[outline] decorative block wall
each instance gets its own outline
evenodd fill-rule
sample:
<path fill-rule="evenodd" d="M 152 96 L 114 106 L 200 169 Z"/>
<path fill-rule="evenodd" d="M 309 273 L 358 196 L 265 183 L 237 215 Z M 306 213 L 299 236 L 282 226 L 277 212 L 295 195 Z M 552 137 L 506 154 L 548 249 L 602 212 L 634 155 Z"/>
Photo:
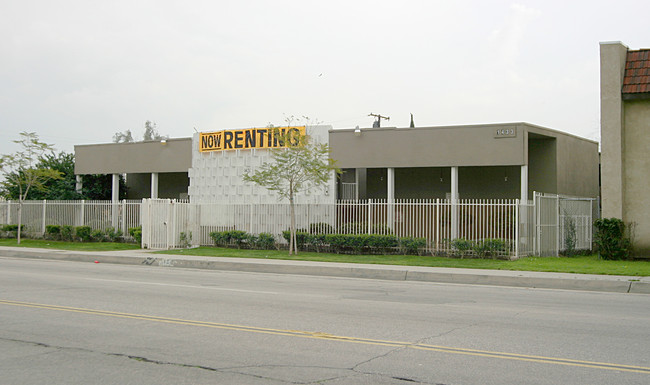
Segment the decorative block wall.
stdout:
<path fill-rule="evenodd" d="M 237 204 L 244 203 L 289 203 L 285 200 L 280 200 L 277 194 L 255 184 L 244 182 L 241 177 L 246 170 L 253 171 L 264 163 L 271 160 L 269 150 L 265 149 L 242 149 L 199 153 L 199 134 L 195 132 L 192 142 L 192 166 L 189 171 L 190 184 L 188 190 L 191 202 L 213 202 Z M 296 195 L 296 203 L 334 203 L 336 199 L 336 181 L 333 172 L 332 177 L 327 186 Z M 306 130 L 308 135 L 321 143 L 329 143 L 329 136 L 328 132 L 331 126 L 309 126 Z"/>

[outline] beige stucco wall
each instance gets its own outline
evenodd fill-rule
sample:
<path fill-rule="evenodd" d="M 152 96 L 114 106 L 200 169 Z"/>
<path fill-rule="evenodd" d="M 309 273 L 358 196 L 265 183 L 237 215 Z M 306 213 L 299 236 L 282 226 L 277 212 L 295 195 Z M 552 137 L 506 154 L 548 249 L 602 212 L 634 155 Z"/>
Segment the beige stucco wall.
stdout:
<path fill-rule="evenodd" d="M 577 139 L 568 135 L 557 135 L 557 183 L 558 193 L 569 195 L 583 197 L 590 197 L 594 198 L 599 196 L 599 186 L 598 182 L 599 176 L 599 163 L 598 144 L 595 142 Z"/>
<path fill-rule="evenodd" d="M 339 129 L 330 131 L 330 146 L 333 159 L 337 160 L 340 167 L 350 168 L 379 167 L 432 167 L 465 166 L 525 165 L 524 130 L 520 124 L 440 127 L 362 129 L 360 135 L 355 134 L 354 129 Z M 517 136 L 512 138 L 495 138 L 494 132 L 500 128 L 517 128 Z"/>
<path fill-rule="evenodd" d="M 514 184 L 520 180 L 521 166 L 528 164 L 529 200 L 533 191 L 590 197 L 599 197 L 598 143 L 558 131 L 525 123 L 442 127 L 362 129 L 360 133 L 350 129 L 329 131 L 332 157 L 342 168 L 426 168 L 459 166 L 460 196 L 472 197 L 515 198 L 521 197 L 519 187 Z M 439 196 L 447 186 L 425 180 L 422 186 L 430 190 L 435 197 Z M 518 171 L 508 170 L 510 184 L 492 183 L 492 179 L 503 180 L 503 172 L 489 167 L 517 167 Z M 405 172 L 401 171 L 396 173 L 396 196 L 404 194 L 411 196 L 420 194 L 404 191 L 404 186 L 398 186 Z M 516 137 L 496 138 L 495 132 L 501 129 L 516 129 Z M 384 188 L 369 177 L 368 190 Z M 488 167 L 476 170 L 476 175 L 472 176 L 471 167 Z"/>
<path fill-rule="evenodd" d="M 601 125 L 601 173 L 602 185 L 601 189 L 602 203 L 602 217 L 608 217 L 623 218 L 624 184 L 622 176 L 624 172 L 624 166 L 622 155 L 624 151 L 623 132 L 623 111 L 621 93 L 624 74 L 626 57 L 628 48 L 620 42 L 602 42 L 600 48 Z"/>
<path fill-rule="evenodd" d="M 529 138 L 528 155 L 529 167 L 528 171 L 529 175 L 529 199 L 532 199 L 532 191 L 556 194 L 558 192 L 557 167 L 557 140 L 554 138 Z"/>
<path fill-rule="evenodd" d="M 85 145 L 75 145 L 75 175 L 84 174 L 145 173 L 158 172 L 162 173 L 177 172 L 187 172 L 191 166 L 192 156 L 192 143 L 191 138 L 182 138 L 178 139 L 167 139 L 165 143 L 159 141 L 128 143 L 116 143 Z"/>
<path fill-rule="evenodd" d="M 625 125 L 623 162 L 625 165 L 623 177 L 623 183 L 625 187 L 623 210 L 623 221 L 634 224 L 634 241 L 635 253 L 650 257 L 650 129 L 650 100 L 639 100 L 637 101 L 625 101 L 624 106 L 624 121 Z"/>

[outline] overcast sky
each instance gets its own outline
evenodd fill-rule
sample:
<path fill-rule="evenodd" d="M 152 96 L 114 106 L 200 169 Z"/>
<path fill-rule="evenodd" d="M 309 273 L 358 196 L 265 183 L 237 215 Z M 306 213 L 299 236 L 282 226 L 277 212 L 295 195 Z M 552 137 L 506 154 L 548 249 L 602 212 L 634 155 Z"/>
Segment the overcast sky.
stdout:
<path fill-rule="evenodd" d="M 193 1 L 0 0 L 0 155 L 17 150 L 11 142 L 22 131 L 33 131 L 60 150 L 73 152 L 73 145 L 110 142 L 114 133 L 129 129 L 141 139 L 145 120 L 155 121 L 161 134 L 186 138 L 195 132 L 282 124 L 286 115 L 305 115 L 335 128 L 372 127 L 371 112 L 391 116 L 383 126 L 408 127 L 412 112 L 417 126 L 429 126 L 523 121 L 599 140 L 599 41 L 621 41 L 632 49 L 650 48 L 650 1 L 522 1 L 322 1 Z"/>

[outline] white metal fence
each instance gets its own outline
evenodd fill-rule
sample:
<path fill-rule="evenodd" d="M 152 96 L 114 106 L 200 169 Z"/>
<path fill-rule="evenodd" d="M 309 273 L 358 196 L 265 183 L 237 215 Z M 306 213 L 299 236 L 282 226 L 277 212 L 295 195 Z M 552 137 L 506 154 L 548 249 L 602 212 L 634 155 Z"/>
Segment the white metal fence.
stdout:
<path fill-rule="evenodd" d="M 537 241 L 534 253 L 538 255 L 557 255 L 561 252 L 569 249 L 580 250 L 587 250 L 592 248 L 593 236 L 593 221 L 599 217 L 599 203 L 597 199 L 572 197 L 553 194 L 536 193 L 534 203 L 536 210 L 536 235 Z"/>
<path fill-rule="evenodd" d="M 567 247 L 567 240 L 571 239 L 573 249 L 590 249 L 592 242 L 592 224 L 597 215 L 597 201 L 593 199 L 566 197 L 536 193 L 532 202 L 522 202 L 515 200 L 459 200 L 453 203 L 449 200 L 400 200 L 390 204 L 384 200 L 358 201 L 354 200 L 340 201 L 335 204 L 299 204 L 295 205 L 297 228 L 312 233 L 326 229 L 332 232 L 355 234 L 393 234 L 399 237 L 419 237 L 427 239 L 427 253 L 448 253 L 452 251 L 451 241 L 460 238 L 472 241 L 495 239 L 504 240 L 509 256 L 542 255 L 556 255 Z M 142 245 L 147 248 L 164 249 L 213 244 L 210 233 L 214 231 L 241 230 L 252 234 L 271 233 L 280 242 L 285 242 L 281 235 L 290 225 L 290 209 L 288 204 L 233 204 L 205 203 L 160 199 L 146 199 L 142 201 L 122 201 L 116 204 L 109 201 L 28 201 L 23 204 L 22 222 L 27 233 L 43 235 L 48 224 L 83 226 L 104 230 L 110 227 L 122 230 L 126 236 L 130 227 L 142 226 Z M 17 224 L 17 202 L 0 202 L 0 224 Z"/>
<path fill-rule="evenodd" d="M 121 229 L 124 234 L 128 236 L 128 228 L 141 226 L 140 210 L 141 200 L 125 200 L 115 203 L 108 201 L 60 200 L 40 200 L 38 201 L 24 201 L 22 208 L 21 220 L 25 233 L 35 235 L 44 235 L 47 225 L 89 226 L 93 229 L 105 230 L 110 227 L 116 229 Z M 0 202 L 0 224 L 18 224 L 18 202 L 13 201 Z"/>
<path fill-rule="evenodd" d="M 508 256 L 520 256 L 532 254 L 536 249 L 535 208 L 531 201 L 523 204 L 516 200 L 461 200 L 456 203 L 446 200 L 404 200 L 391 203 L 384 201 L 341 201 L 336 204 L 299 204 L 295 206 L 297 228 L 312 233 L 325 230 L 333 232 L 355 234 L 393 234 L 399 237 L 419 237 L 427 239 L 427 253 L 452 253 L 451 240 L 461 238 L 473 241 L 488 239 L 498 239 L 505 242 Z M 265 232 L 275 235 L 278 242 L 285 242 L 280 234 L 290 227 L 290 208 L 288 204 L 247 204 L 185 203 L 168 200 L 157 200 L 145 199 L 143 206 L 143 245 L 152 248 L 173 248 L 188 245 L 209 245 L 214 244 L 209 234 L 214 231 L 239 230 L 254 234 Z"/>

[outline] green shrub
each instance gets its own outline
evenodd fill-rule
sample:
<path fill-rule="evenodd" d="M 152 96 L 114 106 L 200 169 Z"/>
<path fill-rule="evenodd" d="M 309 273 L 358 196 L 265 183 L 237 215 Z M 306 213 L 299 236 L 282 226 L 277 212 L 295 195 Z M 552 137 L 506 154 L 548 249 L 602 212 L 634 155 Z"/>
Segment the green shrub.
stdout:
<path fill-rule="evenodd" d="M 324 234 L 310 234 L 308 237 L 307 242 L 316 252 L 320 252 L 322 248 L 324 248 L 326 244 L 325 240 L 326 234 L 322 233 Z"/>
<path fill-rule="evenodd" d="M 470 240 L 463 238 L 457 238 L 452 240 L 450 244 L 455 253 L 461 256 L 465 256 L 470 254 L 470 253 L 474 248 L 474 243 Z"/>
<path fill-rule="evenodd" d="M 111 242 L 116 242 L 120 240 L 121 237 L 122 239 L 123 233 L 121 229 L 116 229 L 112 227 L 108 227 L 105 231 L 105 235 L 107 240 Z"/>
<path fill-rule="evenodd" d="M 300 250 L 304 250 L 305 246 L 312 238 L 310 234 L 304 229 L 296 229 L 296 238 L 297 248 Z M 290 244 L 290 230 L 286 230 L 282 232 L 283 238 Z"/>
<path fill-rule="evenodd" d="M 244 231 L 236 230 L 231 230 L 230 233 L 230 241 L 235 244 L 237 248 L 241 248 L 245 241 L 248 234 Z"/>
<path fill-rule="evenodd" d="M 326 234 L 324 239 L 325 243 L 329 244 L 331 249 L 336 253 L 340 253 L 348 248 L 352 247 L 351 238 L 355 235 L 345 234 Z"/>
<path fill-rule="evenodd" d="M 179 242 L 180 246 L 184 248 L 188 248 L 191 246 L 192 234 L 191 232 L 186 233 L 184 232 L 180 232 L 179 237 Z"/>
<path fill-rule="evenodd" d="M 331 250 L 336 253 L 349 252 L 351 251 L 358 254 L 365 253 L 389 253 L 397 249 L 399 245 L 399 240 L 395 235 L 379 234 L 326 234 L 322 240 L 323 244 L 328 244 Z"/>
<path fill-rule="evenodd" d="M 137 242 L 135 243 L 141 244 L 142 242 L 142 229 L 139 225 L 138 227 L 129 228 L 128 231 L 129 235 Z"/>
<path fill-rule="evenodd" d="M 210 236 L 213 240 L 216 246 L 220 246 L 225 247 L 235 244 L 240 249 L 246 241 L 247 237 L 247 233 L 245 231 L 233 230 L 223 231 L 211 232 Z"/>
<path fill-rule="evenodd" d="M 103 231 L 100 229 L 94 229 L 96 230 L 92 230 L 90 236 L 91 240 L 95 241 L 96 242 L 103 242 L 106 238 L 104 231 Z"/>
<path fill-rule="evenodd" d="M 420 251 L 426 247 L 426 238 L 414 237 L 400 237 L 399 240 L 400 249 L 402 253 L 407 254 L 411 254 L 420 255 Z"/>
<path fill-rule="evenodd" d="M 87 242 L 91 240 L 92 234 L 92 230 L 90 226 L 78 226 L 73 230 L 75 230 L 75 234 L 77 238 L 83 242 Z"/>
<path fill-rule="evenodd" d="M 630 258 L 632 247 L 632 243 L 630 238 L 626 229 L 626 225 L 622 220 L 615 218 L 604 218 L 598 219 L 594 222 L 596 228 L 595 241 L 599 256 L 603 259 L 608 260 L 617 260 Z"/>
<path fill-rule="evenodd" d="M 216 246 L 227 246 L 229 243 L 229 234 L 228 236 L 229 231 L 215 231 L 209 233 L 210 238 L 212 239 Z"/>
<path fill-rule="evenodd" d="M 505 241 L 501 239 L 488 238 L 478 241 L 474 246 L 474 250 L 478 256 L 483 257 L 495 257 L 505 255 L 506 251 L 507 245 Z"/>
<path fill-rule="evenodd" d="M 245 240 L 244 238 L 244 243 L 251 249 L 256 249 L 258 248 L 258 244 L 259 238 L 257 235 L 246 233 Z"/>
<path fill-rule="evenodd" d="M 2 231 L 3 237 L 12 238 L 17 238 L 18 225 L 3 225 L 0 229 Z M 24 231 L 24 225 L 21 225 L 21 231 Z"/>
<path fill-rule="evenodd" d="M 74 229 L 72 226 L 68 225 L 62 225 L 61 228 L 60 235 L 60 239 L 64 241 L 73 241 Z"/>
<path fill-rule="evenodd" d="M 392 249 L 396 248 L 399 243 L 397 237 L 393 235 L 383 234 L 370 234 L 366 239 L 364 247 L 368 247 L 377 251 L 385 253 Z"/>
<path fill-rule="evenodd" d="M 275 238 L 272 234 L 268 233 L 260 233 L 257 238 L 257 247 L 264 250 L 270 250 L 275 248 L 275 244 L 276 242 Z"/>
<path fill-rule="evenodd" d="M 56 240 L 60 239 L 61 235 L 61 226 L 59 225 L 46 225 L 46 232 L 45 237 L 48 239 Z"/>
<path fill-rule="evenodd" d="M 570 257 L 576 255 L 576 239 L 577 239 L 575 218 L 568 215 L 565 210 L 564 218 L 563 222 L 564 228 L 564 232 L 563 249 L 560 254 Z"/>

